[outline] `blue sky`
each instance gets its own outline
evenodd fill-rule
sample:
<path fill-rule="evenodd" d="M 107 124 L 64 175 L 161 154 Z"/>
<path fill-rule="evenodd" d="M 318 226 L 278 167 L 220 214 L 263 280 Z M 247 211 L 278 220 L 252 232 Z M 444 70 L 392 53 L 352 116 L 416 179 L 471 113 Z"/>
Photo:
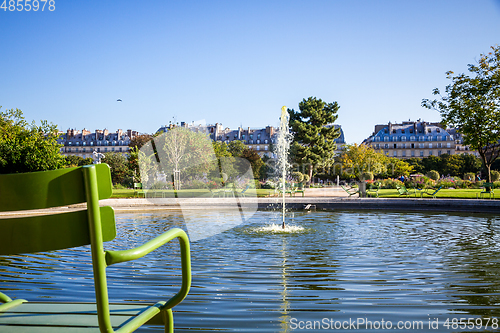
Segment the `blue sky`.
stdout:
<path fill-rule="evenodd" d="M 56 10 L 12 12 L 0 10 L 0 104 L 3 109 L 20 108 L 28 120 L 48 120 L 62 129 L 130 129 L 151 133 L 170 121 L 193 121 L 220 122 L 229 128 L 277 126 L 282 105 L 296 109 L 303 98 L 314 96 L 328 102 L 337 101 L 340 106 L 338 122 L 343 126 L 347 143 L 360 142 L 372 133 L 375 124 L 410 120 L 440 121 L 439 113 L 419 106 L 423 98 L 432 98 L 432 88 L 444 88 L 448 82 L 445 71 L 466 72 L 468 64 L 474 62 L 493 45 L 500 44 L 500 0 L 364 1 L 292 1 L 111 1 L 55 0 Z"/>

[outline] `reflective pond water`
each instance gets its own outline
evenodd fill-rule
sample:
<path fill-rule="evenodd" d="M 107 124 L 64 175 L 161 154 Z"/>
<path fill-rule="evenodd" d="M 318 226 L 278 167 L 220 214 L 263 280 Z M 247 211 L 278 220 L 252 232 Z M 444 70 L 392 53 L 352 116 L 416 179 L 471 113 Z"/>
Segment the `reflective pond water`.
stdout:
<path fill-rule="evenodd" d="M 287 216 L 287 223 L 305 228 L 294 233 L 275 233 L 262 231 L 260 227 L 280 222 L 281 214 L 260 210 L 252 219 L 237 227 L 192 243 L 193 284 L 189 296 L 174 310 L 175 332 L 316 332 L 348 329 L 361 332 L 395 332 L 399 328 L 414 332 L 444 332 L 497 331 L 500 313 L 500 219 L 493 215 L 374 212 L 362 211 L 291 213 Z M 0 257 L 0 289 L 13 298 L 59 301 L 94 301 L 88 246 L 45 254 Z M 178 244 L 175 242 L 138 261 L 120 264 L 108 268 L 110 301 L 156 301 L 175 293 L 180 282 L 179 275 Z M 106 244 L 106 249 L 124 249 L 138 245 L 174 226 L 184 226 L 181 213 L 170 212 L 117 215 L 118 238 Z M 222 212 L 203 211 L 199 213 L 200 226 L 222 224 L 228 217 Z M 162 332 L 161 328 L 149 327 L 138 332 Z"/>

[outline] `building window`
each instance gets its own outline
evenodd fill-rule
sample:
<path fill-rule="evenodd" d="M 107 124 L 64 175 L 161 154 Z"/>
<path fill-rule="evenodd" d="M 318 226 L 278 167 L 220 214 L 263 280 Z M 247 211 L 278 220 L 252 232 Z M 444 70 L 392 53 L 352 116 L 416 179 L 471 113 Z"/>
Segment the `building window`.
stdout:
<path fill-rule="evenodd" d="M 450 150 L 449 150 L 447 150 L 447 154 L 449 154 L 450 156 L 451 152 Z"/>
<path fill-rule="evenodd" d="M 405 133 L 405 129 L 401 129 L 401 133 Z"/>
<path fill-rule="evenodd" d="M 437 142 L 437 147 L 440 148 L 442 147 L 442 145 L 440 141 L 438 144 Z"/>
<path fill-rule="evenodd" d="M 415 148 L 415 144 L 413 143 L 411 143 L 411 147 L 412 149 Z"/>
<path fill-rule="evenodd" d="M 114 146 L 112 149 L 113 153 L 115 150 Z"/>
<path fill-rule="evenodd" d="M 415 136 L 410 136 L 410 141 L 415 141 Z"/>
<path fill-rule="evenodd" d="M 403 150 L 404 149 L 406 148 L 406 144 L 404 142 L 402 145 Z"/>
<path fill-rule="evenodd" d="M 429 150 L 429 156 L 432 156 L 433 155 L 433 151 L 431 150 Z"/>
<path fill-rule="evenodd" d="M 442 153 L 440 149 L 438 152 L 438 156 L 440 156 Z"/>
<path fill-rule="evenodd" d="M 424 152 L 422 151 L 420 151 L 420 157 L 423 157 L 424 156 Z"/>
<path fill-rule="evenodd" d="M 410 128 L 409 131 L 411 133 L 413 133 L 413 129 Z"/>
<path fill-rule="evenodd" d="M 384 136 L 384 141 L 387 142 L 389 141 L 389 137 L 388 136 Z"/>
<path fill-rule="evenodd" d="M 260 146 L 256 146 L 256 150 L 259 151 L 260 150 Z"/>
<path fill-rule="evenodd" d="M 402 151 L 402 157 L 406 157 L 406 151 Z"/>
<path fill-rule="evenodd" d="M 97 152 L 100 152 L 100 148 L 97 148 Z"/>
<path fill-rule="evenodd" d="M 107 152 L 107 148 L 104 148 L 104 152 Z"/>
<path fill-rule="evenodd" d="M 122 147 L 120 147 L 119 150 L 119 152 L 122 152 Z"/>
<path fill-rule="evenodd" d="M 83 150 L 81 151 L 86 152 L 86 148 L 85 147 L 81 149 Z"/>
<path fill-rule="evenodd" d="M 397 144 L 394 144 L 393 147 L 395 150 L 397 148 Z"/>
<path fill-rule="evenodd" d="M 393 154 L 394 157 L 397 157 L 397 151 L 394 151 Z"/>
<path fill-rule="evenodd" d="M 387 149 L 389 148 L 389 145 L 388 144 L 384 144 L 384 148 Z"/>
<path fill-rule="evenodd" d="M 423 143 L 419 143 L 419 148 L 424 148 L 424 144 Z"/>
<path fill-rule="evenodd" d="M 406 141 L 406 136 L 402 136 L 401 139 L 401 141 Z"/>
<path fill-rule="evenodd" d="M 449 142 L 447 142 L 447 148 L 451 148 L 451 143 Z"/>
<path fill-rule="evenodd" d="M 411 157 L 414 157 L 415 156 L 415 152 L 413 149 L 411 152 Z"/>
<path fill-rule="evenodd" d="M 380 145 L 378 144 L 376 144 L 375 147 L 375 149 L 380 149 Z"/>
<path fill-rule="evenodd" d="M 253 139 L 253 134 L 250 134 L 249 137 L 251 139 Z"/>
<path fill-rule="evenodd" d="M 396 133 L 396 129 L 393 129 L 392 133 L 395 134 Z"/>
<path fill-rule="evenodd" d="M 242 140 L 246 139 L 245 138 L 245 135 L 243 133 L 241 136 Z"/>
<path fill-rule="evenodd" d="M 432 143 L 429 143 L 428 148 L 432 148 Z"/>
<path fill-rule="evenodd" d="M 268 146 L 264 146 L 264 149 L 267 151 L 268 150 Z"/>

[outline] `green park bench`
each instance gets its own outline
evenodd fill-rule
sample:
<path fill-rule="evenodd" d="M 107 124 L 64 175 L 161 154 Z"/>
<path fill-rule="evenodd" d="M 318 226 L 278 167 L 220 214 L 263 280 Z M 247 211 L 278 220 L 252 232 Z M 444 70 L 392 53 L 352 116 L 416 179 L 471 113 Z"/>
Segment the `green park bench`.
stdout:
<path fill-rule="evenodd" d="M 65 332 L 131 332 L 145 324 L 165 325 L 165 332 L 173 332 L 173 319 L 172 308 L 183 300 L 189 292 L 191 281 L 190 254 L 188 237 L 182 229 L 174 228 L 134 249 L 117 251 L 104 251 L 103 243 L 114 239 L 116 235 L 114 211 L 110 206 L 99 207 L 99 200 L 109 198 L 113 192 L 109 168 L 105 163 L 74 168 L 19 174 L 0 175 L 0 212 L 42 209 L 81 203 L 86 203 L 86 209 L 51 215 L 34 215 L 0 219 L 0 256 L 50 251 L 81 246 L 90 244 L 90 253 L 92 260 L 96 303 L 85 303 L 29 302 L 23 299 L 12 299 L 0 291 L 0 333 L 21 332 L 54 333 Z M 175 238 L 180 239 L 182 282 L 179 292 L 169 299 L 152 304 L 137 303 L 131 304 L 109 304 L 108 297 L 106 266 L 140 258 Z"/>

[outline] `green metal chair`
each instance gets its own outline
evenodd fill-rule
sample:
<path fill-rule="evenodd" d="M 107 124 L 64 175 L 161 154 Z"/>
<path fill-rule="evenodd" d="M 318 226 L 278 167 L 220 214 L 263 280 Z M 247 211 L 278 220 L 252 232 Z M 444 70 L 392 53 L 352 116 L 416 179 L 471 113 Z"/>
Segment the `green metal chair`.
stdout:
<path fill-rule="evenodd" d="M 487 182 L 483 184 L 483 188 L 484 190 L 480 192 L 480 198 L 483 198 L 487 196 L 491 199 L 492 196 L 494 199 L 494 183 L 487 183 Z"/>
<path fill-rule="evenodd" d="M 142 183 L 134 183 L 133 185 L 134 193 L 134 197 L 145 197 L 145 191 L 144 193 Z"/>
<path fill-rule="evenodd" d="M 295 185 L 294 184 L 293 191 L 293 196 L 295 196 L 295 193 L 301 193 L 303 198 L 305 195 L 305 190 L 302 182 Z"/>
<path fill-rule="evenodd" d="M 356 194 L 360 195 L 359 194 L 359 190 L 358 189 L 348 188 L 344 187 L 346 186 L 340 185 L 341 187 L 349 196 L 350 197 Z"/>
<path fill-rule="evenodd" d="M 425 195 L 423 194 L 431 196 L 434 198 L 436 198 L 437 193 L 442 189 L 442 187 L 441 185 L 438 189 L 434 190 L 431 189 L 429 192 L 428 190 L 422 191 L 420 193 L 421 197 L 423 197 Z"/>
<path fill-rule="evenodd" d="M 400 196 L 404 195 L 408 197 L 408 196 L 412 194 L 404 185 L 397 185 L 396 187 L 398 192 Z M 415 189 L 412 189 L 413 191 L 414 196 L 416 197 L 416 193 L 417 194 Z"/>
<path fill-rule="evenodd" d="M 105 163 L 81 167 L 31 173 L 0 175 L 0 212 L 42 209 L 86 202 L 86 210 L 82 210 L 50 215 L 37 215 L 0 219 L 0 256 L 56 250 L 86 245 L 90 244 L 93 269 L 96 303 L 69 303 L 29 302 L 23 299 L 12 300 L 9 296 L 0 292 L 0 333 L 19 332 L 48 332 L 52 333 L 65 332 L 131 332 L 145 324 L 159 324 L 165 326 L 165 332 L 173 332 L 173 319 L 172 308 L 183 300 L 188 294 L 191 282 L 189 241 L 185 232 L 176 227 L 134 249 L 118 251 L 105 251 L 102 243 L 114 239 L 116 235 L 114 212 L 111 207 L 99 207 L 99 200 L 109 198 L 113 192 L 109 168 Z M 109 304 L 108 299 L 106 272 L 107 266 L 140 258 L 175 238 L 179 238 L 181 252 L 182 283 L 179 292 L 170 299 L 152 304 Z"/>
<path fill-rule="evenodd" d="M 372 196 L 378 198 L 378 192 L 381 186 L 380 182 L 376 182 L 371 184 L 370 184 L 369 188 L 366 191 L 367 195 L 370 197 Z"/>

